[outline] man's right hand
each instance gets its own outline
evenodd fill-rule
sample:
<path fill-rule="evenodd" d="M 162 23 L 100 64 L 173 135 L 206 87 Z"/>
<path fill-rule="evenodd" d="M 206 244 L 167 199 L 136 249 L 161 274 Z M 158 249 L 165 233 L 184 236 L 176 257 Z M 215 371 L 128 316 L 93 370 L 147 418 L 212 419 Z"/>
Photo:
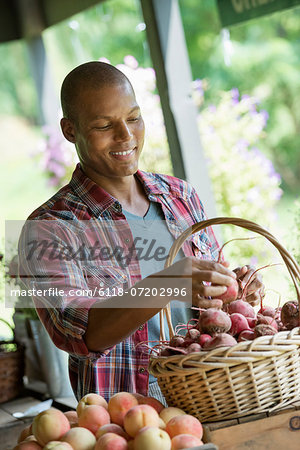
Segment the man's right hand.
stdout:
<path fill-rule="evenodd" d="M 182 278 L 190 277 L 192 278 L 192 304 L 197 307 L 206 309 L 209 308 L 221 308 L 223 304 L 222 300 L 218 299 L 217 297 L 225 292 L 228 286 L 230 286 L 234 279 L 236 279 L 236 274 L 228 268 L 229 263 L 225 262 L 220 263 L 210 260 L 200 260 L 194 256 L 186 257 L 177 262 L 160 272 L 151 276 L 159 275 Z M 185 301 L 190 302 L 191 298 L 186 298 Z"/>

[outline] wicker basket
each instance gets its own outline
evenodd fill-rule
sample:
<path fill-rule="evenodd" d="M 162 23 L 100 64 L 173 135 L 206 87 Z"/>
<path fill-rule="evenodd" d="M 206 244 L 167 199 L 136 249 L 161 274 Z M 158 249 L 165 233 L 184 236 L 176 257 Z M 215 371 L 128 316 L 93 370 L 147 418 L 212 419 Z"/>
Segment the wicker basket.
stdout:
<path fill-rule="evenodd" d="M 24 363 L 24 347 L 14 340 L 9 341 L 0 341 L 0 403 L 2 403 L 11 400 L 20 394 L 23 387 Z M 11 328 L 9 324 L 4 320 L 0 319 L 3 322 Z"/>
<path fill-rule="evenodd" d="M 240 417 L 261 412 L 269 412 L 285 407 L 300 398 L 300 327 L 288 331 L 279 332 L 273 336 L 263 336 L 251 341 L 244 341 L 230 348 L 226 347 L 184 355 L 177 355 L 169 357 L 158 357 L 154 355 L 150 357 L 149 370 L 156 378 L 169 406 L 176 406 L 195 416 L 202 422 L 209 422 Z M 253 222 L 238 218 L 221 217 L 199 222 L 183 233 L 174 243 L 170 251 L 165 267 L 170 266 L 184 241 L 192 234 L 212 225 L 221 224 L 229 224 L 239 226 L 255 232 L 265 237 L 277 248 L 285 263 L 296 289 L 298 301 L 300 302 L 300 294 L 297 282 L 300 278 L 300 270 L 295 260 L 268 231 Z M 166 316 L 171 337 L 175 334 L 171 323 L 170 304 L 161 313 L 161 339 L 164 339 L 163 314 Z"/>

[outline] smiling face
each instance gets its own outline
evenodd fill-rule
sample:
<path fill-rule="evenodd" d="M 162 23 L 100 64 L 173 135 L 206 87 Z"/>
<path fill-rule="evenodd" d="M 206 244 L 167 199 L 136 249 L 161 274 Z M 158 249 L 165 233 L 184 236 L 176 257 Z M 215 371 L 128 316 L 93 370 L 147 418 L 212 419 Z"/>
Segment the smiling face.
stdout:
<path fill-rule="evenodd" d="M 101 179 L 106 178 L 125 177 L 134 174 L 138 168 L 138 162 L 144 141 L 144 123 L 131 85 L 125 81 L 109 84 L 99 89 L 89 88 L 82 88 L 77 98 L 76 119 L 72 120 L 64 118 L 61 122 L 62 131 L 65 137 L 75 144 L 81 166 L 86 175 L 94 181 L 101 183 Z"/>

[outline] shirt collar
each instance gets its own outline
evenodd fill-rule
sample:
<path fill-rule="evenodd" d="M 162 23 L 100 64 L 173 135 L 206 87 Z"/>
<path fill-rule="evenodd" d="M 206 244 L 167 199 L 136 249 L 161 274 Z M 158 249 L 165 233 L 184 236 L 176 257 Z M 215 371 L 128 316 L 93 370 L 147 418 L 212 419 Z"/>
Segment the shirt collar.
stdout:
<path fill-rule="evenodd" d="M 78 163 L 72 175 L 72 177 L 69 183 L 72 189 L 77 195 L 92 211 L 97 217 L 107 209 L 113 207 L 117 213 L 120 211 L 120 204 L 117 199 L 112 196 L 106 191 L 85 175 L 80 166 L 80 163 Z M 169 194 L 170 189 L 169 185 L 162 180 L 156 178 L 154 174 L 138 170 L 136 175 L 142 184 L 149 199 L 154 201 L 153 195 Z"/>

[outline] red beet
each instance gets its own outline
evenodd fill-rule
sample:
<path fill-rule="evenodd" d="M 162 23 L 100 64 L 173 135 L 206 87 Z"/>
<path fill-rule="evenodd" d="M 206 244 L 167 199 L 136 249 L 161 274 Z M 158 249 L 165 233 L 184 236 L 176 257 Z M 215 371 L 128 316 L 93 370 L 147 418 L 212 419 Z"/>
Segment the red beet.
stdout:
<path fill-rule="evenodd" d="M 230 347 L 236 344 L 237 344 L 237 342 L 234 337 L 226 333 L 220 333 L 212 338 L 212 339 L 204 344 L 203 348 L 206 350 L 211 350 L 215 348 L 222 347 Z"/>
<path fill-rule="evenodd" d="M 231 322 L 232 324 L 228 334 L 230 334 L 234 336 L 238 335 L 244 330 L 249 330 L 249 325 L 247 320 L 246 317 L 239 313 L 234 313 L 230 315 Z"/>
<path fill-rule="evenodd" d="M 278 331 L 278 326 L 276 321 L 273 317 L 266 315 L 268 316 L 264 316 L 260 314 L 258 314 L 257 319 L 256 325 L 264 324 L 269 325 L 270 325 Z"/>
<path fill-rule="evenodd" d="M 218 299 L 220 299 L 226 304 L 236 300 L 238 295 L 239 290 L 239 286 L 237 280 L 233 279 L 233 281 L 232 283 L 223 294 L 218 296 Z"/>
<path fill-rule="evenodd" d="M 277 307 L 279 308 L 276 308 L 275 319 L 276 320 L 280 320 L 281 322 L 281 312 L 282 308 L 281 307 Z"/>
<path fill-rule="evenodd" d="M 249 327 L 253 329 L 255 327 L 256 323 L 256 317 L 248 317 L 246 318 L 248 323 Z"/>
<path fill-rule="evenodd" d="M 188 331 L 186 334 L 185 339 L 189 338 L 193 340 L 195 342 L 196 342 L 200 335 L 200 331 L 198 329 L 194 328 L 193 328 L 189 330 Z"/>
<path fill-rule="evenodd" d="M 254 338 L 254 331 L 252 330 L 244 330 L 239 334 L 238 338 L 238 342 L 250 340 L 253 340 Z"/>
<path fill-rule="evenodd" d="M 187 349 L 187 353 L 199 352 L 201 351 L 201 347 L 197 342 L 196 344 L 195 342 L 190 345 L 189 346 Z"/>
<path fill-rule="evenodd" d="M 213 338 L 208 334 L 201 334 L 198 339 L 197 341 L 203 348 L 204 343 L 211 340 Z"/>
<path fill-rule="evenodd" d="M 283 326 L 290 330 L 296 327 L 300 326 L 299 315 L 299 305 L 297 301 L 287 301 L 283 306 L 281 312 L 281 320 L 283 324 Z"/>
<path fill-rule="evenodd" d="M 184 345 L 184 341 L 185 341 L 183 336 L 175 335 L 171 338 L 169 346 L 170 345 L 172 347 L 182 347 Z"/>
<path fill-rule="evenodd" d="M 252 318 L 256 317 L 255 311 L 253 307 L 250 304 L 243 300 L 238 300 L 234 301 L 228 305 L 228 313 L 230 314 L 235 313 L 239 313 L 245 316 L 246 317 L 252 317 Z"/>
<path fill-rule="evenodd" d="M 260 324 L 256 326 L 254 330 L 254 337 L 256 338 L 262 336 L 269 335 L 273 335 L 277 333 L 277 330 L 273 327 L 270 325 L 262 324 Z"/>
<path fill-rule="evenodd" d="M 229 316 L 224 311 L 217 309 L 213 308 L 209 308 L 201 313 L 199 320 L 198 326 L 201 332 L 207 334 L 214 335 L 218 333 L 226 333 L 230 329 L 231 325 L 231 321 Z"/>
<path fill-rule="evenodd" d="M 172 355 L 173 354 L 171 350 L 167 348 L 162 348 L 160 352 L 160 356 L 165 356 L 167 357 Z"/>
<path fill-rule="evenodd" d="M 269 316 L 275 318 L 276 314 L 276 309 L 270 306 L 264 306 L 266 307 L 262 307 L 258 312 L 258 314 L 260 314 L 264 316 Z"/>
<path fill-rule="evenodd" d="M 286 331 L 287 329 L 280 320 L 276 320 L 278 328 L 278 331 Z"/>

